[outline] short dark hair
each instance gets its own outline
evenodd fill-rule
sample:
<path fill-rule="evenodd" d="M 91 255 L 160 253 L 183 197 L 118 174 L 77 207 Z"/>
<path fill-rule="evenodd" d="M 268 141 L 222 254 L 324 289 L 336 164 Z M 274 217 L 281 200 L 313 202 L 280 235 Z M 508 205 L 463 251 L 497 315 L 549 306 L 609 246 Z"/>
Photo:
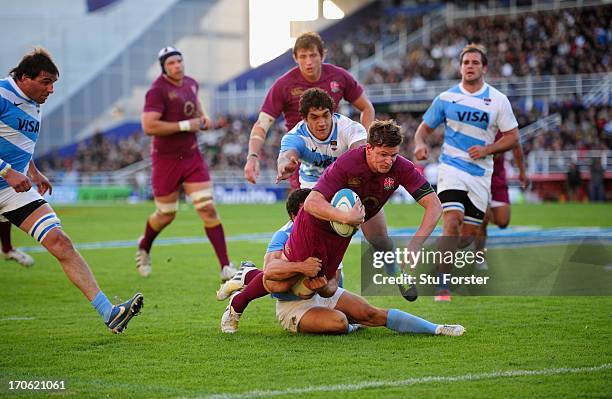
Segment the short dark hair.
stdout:
<path fill-rule="evenodd" d="M 298 189 L 292 192 L 288 197 L 286 203 L 286 209 L 289 216 L 292 220 L 297 215 L 299 211 L 301 206 L 304 202 L 311 191 L 311 189 L 306 188 L 302 189 Z"/>
<path fill-rule="evenodd" d="M 301 115 L 305 118 L 311 108 L 320 109 L 328 109 L 332 114 L 334 109 L 334 102 L 328 93 L 323 90 L 319 88 L 310 88 L 302 93 L 300 97 L 299 106 L 299 111 Z"/>
<path fill-rule="evenodd" d="M 321 56 L 322 58 L 325 54 L 325 44 L 323 40 L 319 34 L 315 32 L 307 32 L 302 34 L 297 38 L 293 48 L 293 55 L 297 57 L 297 51 L 301 49 L 305 49 L 307 50 L 313 47 L 315 47 Z"/>
<path fill-rule="evenodd" d="M 59 76 L 59 71 L 52 59 L 50 54 L 43 47 L 36 47 L 29 53 L 25 54 L 17 66 L 8 73 L 14 78 L 21 80 L 24 75 L 25 75 L 32 79 L 36 78 L 40 73 L 44 71 L 56 76 Z"/>
<path fill-rule="evenodd" d="M 486 53 L 486 49 L 483 45 L 472 43 L 470 43 L 463 48 L 461 53 L 460 54 L 459 58 L 460 64 L 462 64 L 463 58 L 464 55 L 468 53 L 479 53 L 481 56 L 482 66 L 487 66 L 488 65 L 488 61 Z"/>
<path fill-rule="evenodd" d="M 396 124 L 394 120 L 374 120 L 368 130 L 368 144 L 374 147 L 378 147 L 382 146 L 391 147 L 399 146 L 403 140 L 403 135 L 400 126 Z"/>

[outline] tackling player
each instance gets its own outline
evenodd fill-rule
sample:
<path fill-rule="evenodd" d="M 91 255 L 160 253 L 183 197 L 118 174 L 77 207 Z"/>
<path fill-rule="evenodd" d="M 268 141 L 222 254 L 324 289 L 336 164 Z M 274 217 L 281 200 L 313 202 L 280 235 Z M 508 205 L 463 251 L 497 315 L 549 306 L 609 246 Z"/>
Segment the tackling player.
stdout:
<path fill-rule="evenodd" d="M 58 68 L 45 50 L 37 48 L 30 53 L 25 55 L 17 66 L 11 70 L 10 76 L 0 81 L 0 135 L 3 139 L 0 143 L 0 214 L 41 243 L 59 262 L 68 278 L 87 298 L 100 315 L 109 329 L 114 333 L 120 333 L 126 328 L 132 317 L 138 314 L 143 305 L 143 296 L 139 292 L 128 301 L 114 307 L 99 287 L 88 265 L 73 245 L 72 241 L 62 230 L 60 220 L 51 207 L 40 195 L 53 188 L 47 178 L 38 171 L 32 161 L 33 153 L 41 125 L 41 106 L 52 93 L 59 76 Z M 33 184 L 37 185 L 38 191 L 31 188 Z"/>
<path fill-rule="evenodd" d="M 293 333 L 342 334 L 354 331 L 361 325 L 373 327 L 383 326 L 401 333 L 419 333 L 454 336 L 460 336 L 466 331 L 461 325 L 438 325 L 397 309 L 382 309 L 371 305 L 363 298 L 339 287 L 335 294 L 329 298 L 324 298 L 317 294 L 308 299 L 303 299 L 291 293 L 277 293 L 272 295 L 277 301 L 277 318 L 283 329 Z M 275 233 L 269 244 L 264 260 L 264 272 L 252 266 L 245 270 L 243 279 L 246 285 L 259 275 L 265 274 L 267 284 L 273 292 L 288 291 L 287 276 L 302 275 L 312 278 L 320 283 L 325 283 L 325 278 L 316 277 L 321 267 L 320 259 L 309 258 L 302 262 L 290 262 L 283 259 L 283 249 L 290 236 L 294 220 L 311 190 L 307 189 L 298 189 L 288 196 L 286 207 L 291 220 Z M 223 332 L 232 333 L 238 330 L 239 314 L 229 311 L 229 305 L 223 316 L 221 326 Z"/>
<path fill-rule="evenodd" d="M 146 277 L 151 273 L 151 263 L 150 252 L 153 241 L 161 231 L 173 221 L 178 210 L 180 186 L 189 195 L 199 216 L 203 221 L 206 234 L 215 251 L 221 268 L 220 277 L 222 281 L 228 280 L 237 272 L 228 257 L 224 231 L 213 201 L 213 189 L 207 166 L 200 153 L 196 137 L 198 131 L 209 128 L 211 123 L 203 111 L 197 95 L 199 86 L 195 80 L 184 75 L 183 56 L 176 48 L 166 47 L 161 49 L 158 55 L 162 73 L 153 83 L 146 96 L 142 119 L 143 131 L 153 137 L 151 145 L 152 171 L 151 177 L 156 210 L 148 217 L 144 235 L 140 238 L 136 258 L 137 270 L 141 276 Z"/>
<path fill-rule="evenodd" d="M 317 87 L 327 92 L 332 98 L 335 112 L 340 102 L 343 98 L 349 102 L 361 112 L 361 124 L 367 128 L 374 118 L 374 107 L 368 99 L 361 85 L 344 69 L 324 62 L 325 54 L 324 42 L 316 32 L 309 32 L 301 35 L 297 38 L 293 48 L 293 58 L 298 65 L 276 80 L 268 92 L 258 118 L 251 131 L 249 141 L 249 148 L 244 171 L 245 178 L 251 183 L 255 184 L 260 174 L 259 165 L 259 156 L 269 129 L 277 118 L 284 114 L 286 130 L 290 132 L 301 119 L 299 108 L 299 100 L 303 92 L 310 88 Z M 297 172 L 292 176 L 291 187 L 294 189 L 299 187 Z"/>
<path fill-rule="evenodd" d="M 320 277 L 325 278 L 325 285 L 315 289 L 321 296 L 328 297 L 333 296 L 337 288 L 336 272 L 351 239 L 350 237 L 341 237 L 333 231 L 329 223 L 331 220 L 354 225 L 359 225 L 375 217 L 398 187 L 402 185 L 425 210 L 425 215 L 409 246 L 410 251 L 418 250 L 433 230 L 442 212 L 440 202 L 431 187 L 408 160 L 398 155 L 402 137 L 399 126 L 391 121 L 375 121 L 370 128 L 367 145 L 351 150 L 341 156 L 324 172 L 305 202 L 304 209 L 299 212 L 284 251 L 284 259 L 295 263 L 306 262 L 310 259 L 317 259 L 321 264 Z M 236 320 L 250 297 L 251 284 L 256 283 L 253 287 L 256 292 L 269 283 L 262 274 L 254 278 L 243 292 L 231 298 L 224 319 Z M 334 194 L 342 188 L 349 188 L 355 191 L 362 200 L 363 209 L 357 205 L 348 212 L 343 212 L 331 206 L 330 201 Z M 315 290 L 308 280 L 300 278 L 307 274 L 301 273 L 287 276 L 287 285 L 294 286 L 300 279 L 307 289 Z M 319 283 L 324 280 L 316 279 Z M 265 291 L 260 296 L 266 295 Z"/>

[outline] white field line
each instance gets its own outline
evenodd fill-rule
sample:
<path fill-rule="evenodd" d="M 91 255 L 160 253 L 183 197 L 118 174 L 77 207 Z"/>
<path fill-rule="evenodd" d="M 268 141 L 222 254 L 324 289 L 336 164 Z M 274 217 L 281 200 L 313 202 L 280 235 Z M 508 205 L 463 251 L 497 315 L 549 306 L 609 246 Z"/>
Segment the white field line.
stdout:
<path fill-rule="evenodd" d="M 575 368 L 553 368 L 537 370 L 523 370 L 501 371 L 473 374 L 468 374 L 453 376 L 434 376 L 418 377 L 395 381 L 368 381 L 360 383 L 316 386 L 309 386 L 301 388 L 290 388 L 282 390 L 261 390 L 249 391 L 242 393 L 215 394 L 203 396 L 191 397 L 191 399 L 245 399 L 286 395 L 292 395 L 307 394 L 317 392 L 340 392 L 359 391 L 364 389 L 379 388 L 394 388 L 402 386 L 407 386 L 432 383 L 447 383 L 484 380 L 490 379 L 524 377 L 529 376 L 547 376 L 564 374 L 589 373 L 612 369 L 612 363 L 607 363 L 599 366 Z"/>

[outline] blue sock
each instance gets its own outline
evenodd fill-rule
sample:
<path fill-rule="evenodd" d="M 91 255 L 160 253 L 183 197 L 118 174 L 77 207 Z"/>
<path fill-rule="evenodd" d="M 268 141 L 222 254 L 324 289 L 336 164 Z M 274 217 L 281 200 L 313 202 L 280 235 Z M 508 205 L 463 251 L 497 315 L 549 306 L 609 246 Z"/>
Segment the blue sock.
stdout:
<path fill-rule="evenodd" d="M 355 324 L 350 324 L 349 322 L 347 329 L 347 333 L 351 333 L 359 329 L 359 325 Z"/>
<path fill-rule="evenodd" d="M 396 309 L 391 309 L 388 311 L 386 327 L 400 333 L 412 332 L 413 333 L 424 333 L 435 334 L 437 325 L 418 317 Z"/>
<path fill-rule="evenodd" d="M 338 286 L 339 288 L 343 288 L 343 269 L 340 269 L 340 277 L 338 282 Z"/>
<path fill-rule="evenodd" d="M 91 302 L 92 305 L 97 311 L 103 319 L 105 323 L 110 319 L 111 313 L 113 306 L 108 299 L 104 293 L 100 290 L 96 296 Z"/>

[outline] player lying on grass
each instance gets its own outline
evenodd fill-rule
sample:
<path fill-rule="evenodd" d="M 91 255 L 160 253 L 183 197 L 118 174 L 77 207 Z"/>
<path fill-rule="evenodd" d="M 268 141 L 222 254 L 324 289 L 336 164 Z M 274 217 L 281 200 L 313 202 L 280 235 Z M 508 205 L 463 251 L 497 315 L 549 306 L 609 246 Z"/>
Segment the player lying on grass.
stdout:
<path fill-rule="evenodd" d="M 461 336 L 465 330 L 461 325 L 438 325 L 397 309 L 382 309 L 371 305 L 363 298 L 342 288 L 337 288 L 333 294 L 327 298 L 313 292 L 307 300 L 288 292 L 273 294 L 277 301 L 276 309 L 277 317 L 282 327 L 289 332 L 332 334 L 340 334 L 352 332 L 360 325 L 375 327 L 383 326 L 401 333 L 419 333 L 454 336 Z M 291 262 L 284 259 L 283 249 L 290 236 L 294 220 L 307 197 L 310 193 L 310 189 L 299 189 L 291 194 L 287 201 L 287 210 L 291 220 L 273 236 L 264 259 L 264 271 L 258 270 L 251 262 L 245 262 L 239 273 L 231 280 L 243 285 L 247 285 L 259 276 L 265 276 L 265 283 L 270 291 L 290 291 L 292 285 L 303 276 L 307 276 L 303 284 L 314 291 L 325 287 L 328 282 L 326 277 L 317 277 L 322 265 L 320 259 L 310 257 L 302 262 Z M 235 312 L 230 298 L 230 303 L 224 313 L 221 322 L 222 331 L 228 333 L 237 332 L 240 314 Z"/>

